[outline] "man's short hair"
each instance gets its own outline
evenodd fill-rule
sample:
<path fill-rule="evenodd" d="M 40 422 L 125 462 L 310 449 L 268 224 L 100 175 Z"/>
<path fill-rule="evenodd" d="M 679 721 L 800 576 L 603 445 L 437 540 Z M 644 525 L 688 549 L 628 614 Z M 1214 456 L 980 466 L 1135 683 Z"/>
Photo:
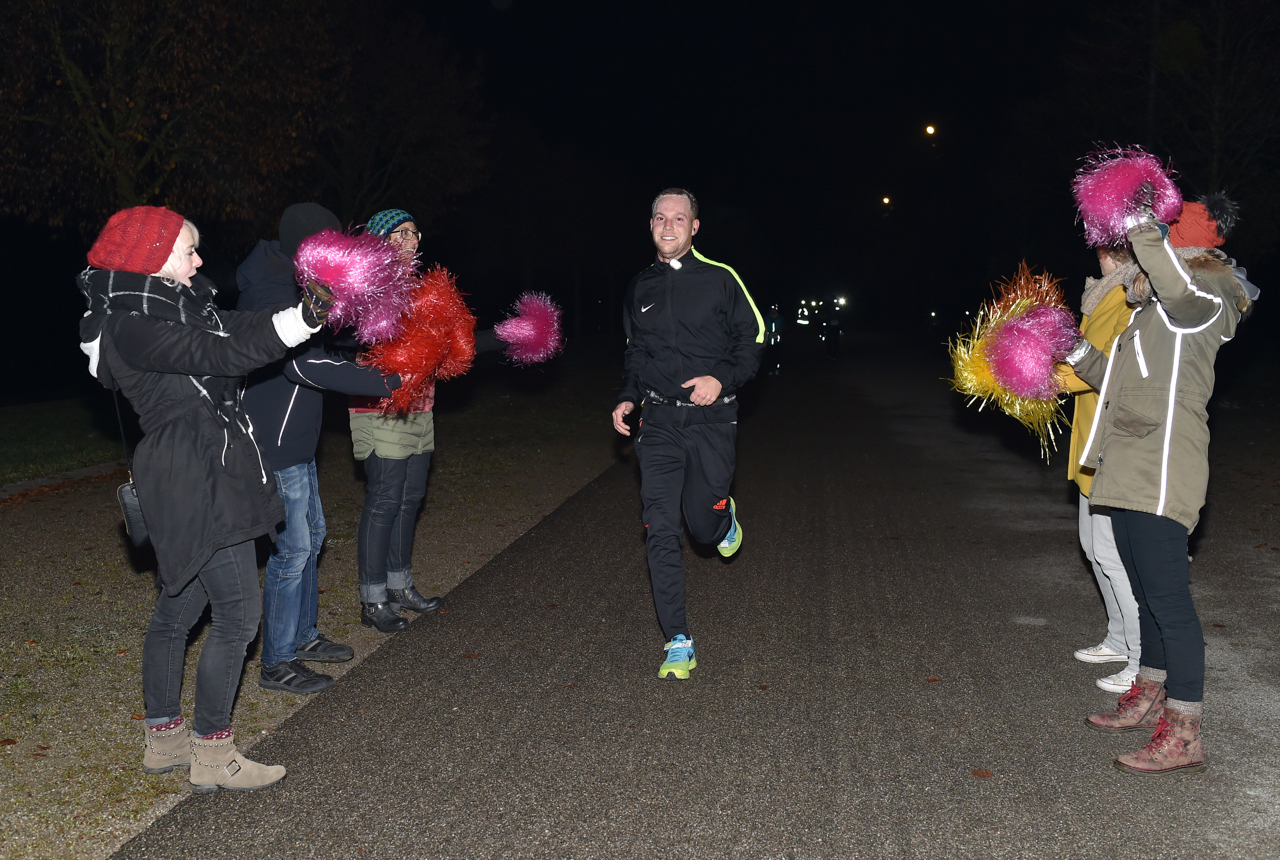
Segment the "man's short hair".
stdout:
<path fill-rule="evenodd" d="M 698 216 L 698 204 L 694 195 L 689 191 L 685 189 L 676 187 L 672 187 L 664 190 L 655 197 L 651 206 L 651 218 L 655 215 L 658 202 L 664 197 L 669 196 L 679 196 L 686 199 L 690 207 L 693 220 L 697 220 Z"/>

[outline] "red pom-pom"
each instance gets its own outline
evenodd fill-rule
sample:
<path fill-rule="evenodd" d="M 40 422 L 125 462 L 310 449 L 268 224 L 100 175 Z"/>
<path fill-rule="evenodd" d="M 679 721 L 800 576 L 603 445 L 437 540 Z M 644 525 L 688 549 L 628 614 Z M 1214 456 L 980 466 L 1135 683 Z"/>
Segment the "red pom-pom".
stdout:
<path fill-rule="evenodd" d="M 388 374 L 399 373 L 403 385 L 382 401 L 384 410 L 390 412 L 406 412 L 421 408 L 436 381 L 460 376 L 469 370 L 475 354 L 474 318 L 455 286 L 455 277 L 439 265 L 426 273 L 410 295 L 410 306 L 404 317 L 400 333 L 390 341 L 371 347 L 365 360 Z"/>

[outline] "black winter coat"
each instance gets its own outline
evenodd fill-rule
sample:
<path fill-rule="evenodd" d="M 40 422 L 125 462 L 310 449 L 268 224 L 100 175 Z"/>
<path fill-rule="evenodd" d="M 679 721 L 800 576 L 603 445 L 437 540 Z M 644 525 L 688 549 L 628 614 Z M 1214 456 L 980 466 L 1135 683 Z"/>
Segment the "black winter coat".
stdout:
<path fill-rule="evenodd" d="M 397 375 L 386 377 L 375 367 L 361 367 L 352 362 L 331 356 L 316 341 L 318 337 L 304 345 L 293 349 L 284 361 L 272 363 L 250 374 L 244 397 L 245 408 L 253 421 L 255 433 L 270 467 L 278 471 L 314 460 L 320 434 L 323 410 L 323 389 L 346 394 L 384 397 L 401 384 Z M 299 291 L 294 279 L 294 263 L 281 250 L 277 241 L 261 241 L 236 271 L 240 290 L 237 311 L 250 311 L 275 308 L 299 302 Z"/>
<path fill-rule="evenodd" d="M 223 332 L 135 313 L 95 311 L 81 319 L 81 339 L 88 345 L 97 338 L 98 377 L 105 385 L 113 379 L 138 414 L 144 435 L 135 452 L 133 475 L 144 517 L 158 558 L 160 576 L 167 594 L 178 595 L 217 550 L 273 532 L 285 515 L 273 478 L 253 436 L 250 421 L 241 405 L 242 375 L 282 356 L 288 351 L 274 326 L 271 311 L 244 313 L 215 311 Z M 194 293 L 212 295 L 212 284 L 197 274 Z M 151 277 L 149 289 L 156 289 L 159 280 Z M 114 273 L 90 272 L 105 277 Z"/>

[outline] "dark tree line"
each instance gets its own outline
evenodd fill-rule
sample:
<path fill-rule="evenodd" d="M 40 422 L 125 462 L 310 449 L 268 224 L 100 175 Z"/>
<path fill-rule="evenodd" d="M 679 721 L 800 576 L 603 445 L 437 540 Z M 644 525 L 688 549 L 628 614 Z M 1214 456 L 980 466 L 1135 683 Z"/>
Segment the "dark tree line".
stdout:
<path fill-rule="evenodd" d="M 411 207 L 422 222 L 430 222 L 454 196 L 483 182 L 486 124 L 479 105 L 479 70 L 467 67 L 398 3 L 345 4 L 308 0 L 11 0 L 0 16 L 9 43 L 4 54 L 0 147 L 7 168 L 0 176 L 0 212 L 92 235 L 111 211 L 135 204 L 167 205 L 202 222 L 231 224 L 248 234 L 267 235 L 284 205 L 299 199 L 322 199 L 346 221 L 356 222 L 388 204 Z"/>

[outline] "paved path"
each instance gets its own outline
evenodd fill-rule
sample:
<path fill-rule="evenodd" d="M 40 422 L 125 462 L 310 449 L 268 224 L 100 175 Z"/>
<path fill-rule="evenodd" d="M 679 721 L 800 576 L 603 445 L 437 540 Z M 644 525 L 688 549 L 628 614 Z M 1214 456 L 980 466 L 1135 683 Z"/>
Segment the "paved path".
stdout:
<path fill-rule="evenodd" d="M 1076 542 L 1076 512 L 1060 455 L 1050 467 L 1037 461 L 1034 442 L 1007 418 L 966 409 L 940 380 L 946 365 L 864 358 L 765 381 L 742 417 L 736 496 L 745 530 L 744 549 L 733 562 L 686 548 L 690 613 L 700 664 L 691 682 L 659 682 L 661 640 L 651 608 L 634 464 L 622 463 L 606 472 L 449 595 L 449 613 L 420 619 L 254 748 L 255 759 L 289 766 L 287 782 L 267 791 L 191 797 L 121 850 L 117 857 L 809 858 L 900 857 L 1261 857 L 1278 855 L 1276 602 L 1280 588 L 1275 455 L 1247 445 L 1277 414 L 1240 409 L 1215 424 L 1215 485 L 1192 572 L 1209 648 L 1206 736 L 1212 767 L 1202 776 L 1151 780 L 1117 774 L 1110 761 L 1145 739 L 1088 732 L 1081 717 L 1115 701 L 1092 684 L 1100 669 L 1071 659 L 1073 649 L 1100 640 L 1106 617 Z"/>

